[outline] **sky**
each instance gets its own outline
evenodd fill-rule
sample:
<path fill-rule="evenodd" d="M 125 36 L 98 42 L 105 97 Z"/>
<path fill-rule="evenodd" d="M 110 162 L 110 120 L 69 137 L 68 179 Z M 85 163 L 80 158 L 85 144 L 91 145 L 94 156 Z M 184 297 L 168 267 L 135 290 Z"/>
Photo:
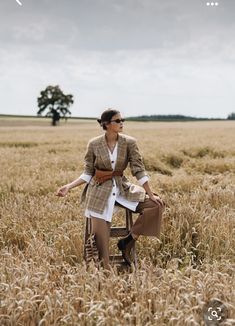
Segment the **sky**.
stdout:
<path fill-rule="evenodd" d="M 74 94 L 74 103 L 71 107 L 72 116 L 97 117 L 107 108 L 119 109 L 124 117 L 130 116 L 160 114 L 181 114 L 197 117 L 226 118 L 231 112 L 235 112 L 235 0 L 219 0 L 212 2 L 201 0 L 0 0 L 0 114 L 33 115 L 37 113 L 37 98 L 48 85 L 59 85 L 65 94 Z"/>

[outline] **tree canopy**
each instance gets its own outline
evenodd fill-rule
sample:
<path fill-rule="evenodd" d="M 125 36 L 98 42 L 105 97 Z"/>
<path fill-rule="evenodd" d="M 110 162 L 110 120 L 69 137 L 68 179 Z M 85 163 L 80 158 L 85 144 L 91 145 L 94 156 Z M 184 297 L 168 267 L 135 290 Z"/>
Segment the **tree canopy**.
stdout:
<path fill-rule="evenodd" d="M 58 85 L 55 86 L 47 86 L 46 89 L 40 92 L 40 95 L 37 99 L 39 111 L 38 109 L 37 114 L 40 115 L 45 111 L 47 111 L 46 116 L 48 116 L 52 117 L 52 125 L 55 126 L 59 121 L 61 117 L 65 117 L 69 114 L 70 115 L 72 114 L 68 108 L 74 103 L 73 96 L 74 95 L 69 94 L 65 95 L 62 91 Z"/>

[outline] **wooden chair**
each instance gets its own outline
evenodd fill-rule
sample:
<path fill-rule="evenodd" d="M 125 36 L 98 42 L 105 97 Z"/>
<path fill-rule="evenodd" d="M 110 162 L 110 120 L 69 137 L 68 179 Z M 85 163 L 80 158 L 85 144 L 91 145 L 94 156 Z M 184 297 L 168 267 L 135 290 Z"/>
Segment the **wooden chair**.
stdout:
<path fill-rule="evenodd" d="M 133 224 L 132 211 L 126 208 L 124 208 L 125 212 L 125 225 L 121 226 L 114 226 L 110 228 L 110 238 L 120 238 L 124 237 L 128 235 Z M 84 245 L 84 257 L 86 260 L 85 253 L 85 245 L 88 238 L 91 233 L 91 218 L 86 218 L 85 226 Z M 121 252 L 119 255 L 113 254 L 110 255 L 110 262 L 114 264 L 123 265 L 125 265 L 125 262 L 121 254 Z M 135 244 L 133 245 L 132 252 L 133 262 L 136 267 L 137 264 L 137 260 Z"/>

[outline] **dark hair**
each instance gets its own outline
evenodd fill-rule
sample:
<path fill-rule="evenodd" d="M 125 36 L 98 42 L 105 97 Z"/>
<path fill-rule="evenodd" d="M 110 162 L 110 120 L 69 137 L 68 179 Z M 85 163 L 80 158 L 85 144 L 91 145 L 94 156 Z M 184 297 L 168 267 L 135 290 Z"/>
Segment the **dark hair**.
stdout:
<path fill-rule="evenodd" d="M 107 130 L 106 123 L 109 123 L 114 115 L 121 113 L 117 110 L 111 109 L 110 108 L 106 110 L 101 114 L 101 118 L 96 120 L 98 121 L 98 123 L 102 126 L 104 130 Z"/>

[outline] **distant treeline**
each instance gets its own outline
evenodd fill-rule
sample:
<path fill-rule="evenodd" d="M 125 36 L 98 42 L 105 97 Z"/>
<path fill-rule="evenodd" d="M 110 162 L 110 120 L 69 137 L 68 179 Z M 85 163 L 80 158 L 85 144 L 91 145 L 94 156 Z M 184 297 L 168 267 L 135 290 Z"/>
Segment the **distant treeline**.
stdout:
<path fill-rule="evenodd" d="M 31 115 L 24 115 L 8 114 L 0 114 L 0 117 L 11 118 L 27 118 L 44 119 L 50 119 L 52 118 L 47 116 Z M 61 117 L 61 119 L 68 119 L 66 120 L 73 119 L 90 120 L 95 120 L 98 118 L 90 117 Z"/>
<path fill-rule="evenodd" d="M 140 121 L 193 121 L 198 120 L 202 121 L 215 120 L 224 120 L 226 119 L 218 118 L 200 118 L 188 116 L 180 115 L 176 114 L 178 115 L 144 115 L 132 117 L 129 117 L 125 120 Z"/>

